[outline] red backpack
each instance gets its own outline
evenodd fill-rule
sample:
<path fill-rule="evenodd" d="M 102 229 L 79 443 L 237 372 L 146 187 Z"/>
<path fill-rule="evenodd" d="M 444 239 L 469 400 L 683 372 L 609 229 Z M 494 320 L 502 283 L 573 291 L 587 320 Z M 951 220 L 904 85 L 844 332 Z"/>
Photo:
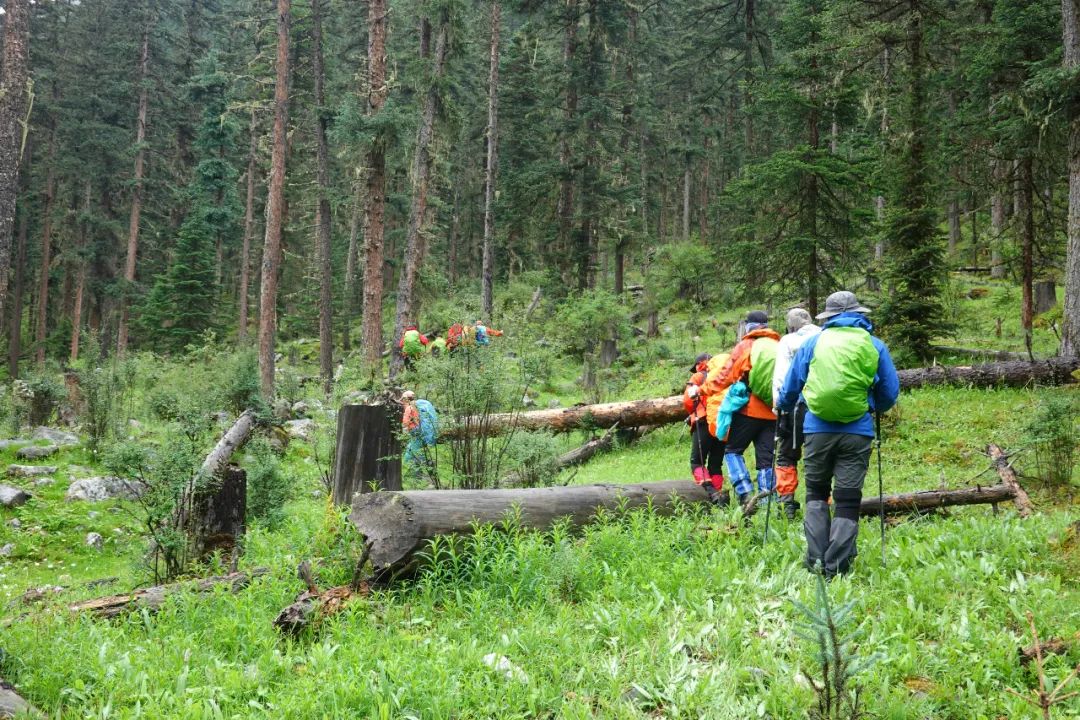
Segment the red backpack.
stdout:
<path fill-rule="evenodd" d="M 463 326 L 459 323 L 454 323 L 448 330 L 446 340 L 446 344 L 448 349 L 452 350 L 460 344 L 463 333 Z"/>

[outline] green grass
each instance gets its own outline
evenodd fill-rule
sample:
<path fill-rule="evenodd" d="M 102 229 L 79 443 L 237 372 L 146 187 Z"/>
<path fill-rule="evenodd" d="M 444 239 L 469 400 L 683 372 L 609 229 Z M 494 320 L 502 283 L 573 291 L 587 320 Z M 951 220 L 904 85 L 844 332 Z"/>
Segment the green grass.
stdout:
<path fill-rule="evenodd" d="M 69 448 L 44 463 L 60 465 L 55 483 L 18 511 L 0 510 L 0 544 L 15 542 L 16 553 L 0 565 L 0 599 L 10 623 L 0 635 L 0 675 L 51 715 L 66 718 L 803 718 L 813 698 L 804 674 L 814 673 L 811 648 L 794 633 L 800 616 L 791 601 L 812 602 L 815 581 L 802 569 L 802 529 L 774 518 L 770 545 L 762 547 L 763 514 L 744 528 L 734 512 L 709 514 L 688 507 L 670 519 L 643 512 L 614 514 L 576 534 L 559 527 L 548 533 L 483 530 L 463 548 L 435 547 L 439 562 L 416 580 L 357 601 L 303 640 L 284 640 L 271 625 L 272 618 L 303 589 L 293 570 L 302 559 L 313 559 L 323 585 L 346 582 L 358 538 L 312 491 L 319 487 L 314 448 L 294 441 L 282 462 L 295 485 L 284 523 L 276 529 L 252 526 L 242 567 L 268 566 L 272 572 L 237 595 L 177 596 L 157 615 L 134 613 L 109 623 L 66 613 L 63 604 L 142 583 L 136 527 L 119 503 L 64 503 L 72 464 L 103 472 L 94 453 Z M 1024 522 L 1009 508 L 972 507 L 890 525 L 883 568 L 876 522 L 863 522 L 855 574 L 829 586 L 835 600 L 853 599 L 867 635 L 859 651 L 881 652 L 885 659 L 862 676 L 864 699 L 874 718 L 972 719 L 1036 717 L 1004 688 L 1032 688 L 1035 676 L 1017 663 L 1016 648 L 1028 643 L 1024 612 L 1034 612 L 1042 636 L 1072 637 L 1080 631 L 1080 541 L 1066 529 L 1079 518 L 1076 475 L 1070 488 L 1052 490 L 1025 479 L 1041 513 Z M 997 482 L 982 451 L 988 442 L 1024 451 L 1024 424 L 1041 399 L 1077 389 L 985 390 L 930 388 L 906 394 L 886 422 L 883 462 L 886 492 Z M 638 482 L 688 477 L 689 438 L 683 426 L 672 426 L 560 476 L 559 482 Z M 621 370 L 614 398 L 664 395 L 681 385 L 692 352 L 708 343 L 676 316 L 660 347 L 640 349 L 639 363 Z M 580 398 L 572 365 L 560 359 L 547 396 L 569 403 Z M 31 608 L 15 600 L 26 587 L 63 584 L 65 592 Z M 1080 658 L 1080 646 L 1047 662 L 1051 678 L 1061 678 Z M 483 662 L 486 655 L 505 656 L 526 678 L 507 678 Z M 90 530 L 107 538 L 101 554 L 82 545 Z M 1056 718 L 1080 718 L 1080 702 L 1057 709 Z M 87 581 L 110 576 L 120 579 L 107 587 L 86 587 Z M 1034 469 L 1028 452 L 1015 459 L 1020 471 Z M 581 433 L 559 439 L 566 448 L 581 443 Z M 147 436 L 162 442 L 161 429 L 148 423 Z M 6 525 L 15 516 L 24 524 L 18 532 Z M 866 492 L 877 492 L 873 471 Z"/>

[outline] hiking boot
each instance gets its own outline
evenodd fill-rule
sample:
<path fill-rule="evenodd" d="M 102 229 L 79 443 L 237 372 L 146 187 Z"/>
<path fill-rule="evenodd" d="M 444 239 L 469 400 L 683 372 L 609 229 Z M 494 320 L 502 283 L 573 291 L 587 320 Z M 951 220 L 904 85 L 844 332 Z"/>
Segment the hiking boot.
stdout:
<path fill-rule="evenodd" d="M 725 490 L 719 491 L 709 484 L 706 484 L 705 486 L 709 501 L 714 507 L 721 508 L 726 508 L 729 504 L 729 493 Z"/>
<path fill-rule="evenodd" d="M 741 493 L 737 495 L 737 499 L 740 506 L 744 508 L 752 496 L 752 493 Z"/>
<path fill-rule="evenodd" d="M 787 520 L 792 521 L 796 519 L 797 513 L 800 507 L 799 503 L 795 499 L 793 494 L 780 495 L 780 500 Z"/>

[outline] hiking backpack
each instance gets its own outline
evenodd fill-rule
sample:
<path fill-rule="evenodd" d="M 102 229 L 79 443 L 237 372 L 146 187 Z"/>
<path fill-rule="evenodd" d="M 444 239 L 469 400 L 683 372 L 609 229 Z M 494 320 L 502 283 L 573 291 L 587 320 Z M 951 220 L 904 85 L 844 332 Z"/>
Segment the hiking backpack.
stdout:
<path fill-rule="evenodd" d="M 828 422 L 847 423 L 857 421 L 869 411 L 868 393 L 876 377 L 879 355 L 869 332 L 859 327 L 831 327 L 823 330 L 816 340 L 803 393 L 808 409 L 820 418 Z"/>
<path fill-rule="evenodd" d="M 751 366 L 747 381 L 751 393 L 771 407 L 773 403 L 772 390 L 772 385 L 778 342 L 770 337 L 759 337 L 753 341 L 750 352 Z"/>
<path fill-rule="evenodd" d="M 402 350 L 404 354 L 411 356 L 417 356 L 423 353 L 423 344 L 421 340 L 419 331 L 415 329 L 411 329 L 406 331 L 403 336 Z"/>

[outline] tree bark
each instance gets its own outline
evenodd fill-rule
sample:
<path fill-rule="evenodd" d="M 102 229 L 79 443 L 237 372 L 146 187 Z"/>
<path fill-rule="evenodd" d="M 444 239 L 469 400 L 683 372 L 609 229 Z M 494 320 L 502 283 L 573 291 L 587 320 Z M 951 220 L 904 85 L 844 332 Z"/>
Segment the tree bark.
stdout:
<path fill-rule="evenodd" d="M 222 559 L 236 557 L 245 531 L 247 487 L 246 471 L 235 465 L 227 465 L 214 481 L 195 494 L 189 540 L 191 547 L 191 558 L 202 561 L 218 551 Z"/>
<path fill-rule="evenodd" d="M 18 224 L 15 274 L 15 281 L 12 294 L 13 298 L 9 330 L 8 359 L 8 366 L 9 378 L 13 379 L 19 376 L 19 360 L 21 355 L 23 300 L 27 246 L 27 235 L 28 213 L 25 208 L 20 215 Z"/>
<path fill-rule="evenodd" d="M 689 156 L 686 156 L 684 164 L 683 178 L 682 209 L 682 229 L 681 236 L 683 241 L 689 240 L 690 232 L 690 209 L 691 187 L 691 169 Z"/>
<path fill-rule="evenodd" d="M 1034 184 L 1033 177 L 1033 159 L 1028 156 L 1018 162 L 1018 187 L 1016 197 L 1020 226 L 1022 250 L 1022 271 L 1021 275 L 1022 293 L 1022 302 L 1021 325 L 1024 332 L 1026 347 L 1030 355 L 1032 348 L 1032 341 L 1034 306 L 1033 292 L 1034 274 L 1033 264 L 1035 237 L 1033 197 Z"/>
<path fill-rule="evenodd" d="M 332 325 L 333 303 L 332 293 L 331 222 L 328 134 L 328 111 L 325 105 L 325 77 L 322 28 L 323 0 L 312 0 L 312 32 L 316 114 L 318 203 L 317 218 L 317 250 L 320 284 L 319 307 L 320 371 L 324 394 L 330 394 L 333 378 L 333 348 Z"/>
<path fill-rule="evenodd" d="M 1034 512 L 1034 508 L 1028 495 L 1019 482 L 1006 454 L 995 444 L 989 444 L 987 451 L 1004 486 L 1010 489 L 1013 493 L 1012 499 L 1021 517 L 1028 517 Z"/>
<path fill-rule="evenodd" d="M 35 334 L 36 365 L 41 368 L 45 361 L 49 290 L 49 279 L 51 268 L 51 252 L 52 218 L 55 196 L 55 160 L 56 134 L 55 119 L 51 119 L 46 181 L 44 195 L 39 273 L 37 311 Z"/>
<path fill-rule="evenodd" d="M 500 0 L 492 0 L 489 63 L 488 104 L 488 123 L 486 133 L 486 149 L 484 228 L 482 267 L 482 312 L 486 322 L 492 323 L 493 305 L 494 237 L 495 232 L 494 215 L 495 186 L 497 169 L 498 133 L 498 95 L 501 5 Z"/>
<path fill-rule="evenodd" d="M 400 427 L 402 410 L 399 404 L 388 400 L 381 403 L 366 405 L 345 405 L 339 410 L 333 477 L 333 502 L 338 505 L 348 504 L 356 493 L 370 492 L 372 483 L 382 490 L 401 490 L 401 444 L 398 434 Z"/>
<path fill-rule="evenodd" d="M 1056 284 L 1053 279 L 1047 279 L 1036 282 L 1034 286 L 1034 314 L 1042 314 L 1048 312 L 1057 305 Z"/>
<path fill-rule="evenodd" d="M 88 220 L 85 216 L 79 223 L 77 246 L 75 263 L 77 267 L 71 316 L 72 331 L 69 352 L 69 363 L 73 364 L 78 360 L 87 270 L 88 261 L 80 255 L 85 251 L 88 238 Z M 83 204 L 83 214 L 88 215 L 90 210 L 91 184 L 88 179 L 85 184 Z"/>
<path fill-rule="evenodd" d="M 279 273 L 281 262 L 284 213 L 284 189 L 286 168 L 289 67 L 289 39 L 291 0 L 277 0 L 277 47 L 275 69 L 273 143 L 267 200 L 266 223 L 261 271 L 259 332 L 259 359 L 261 392 L 265 400 L 271 400 L 274 395 L 277 316 L 276 310 Z"/>
<path fill-rule="evenodd" d="M 1067 258 L 1066 263 L 1062 342 L 1059 354 L 1065 357 L 1080 357 L 1080 108 L 1075 100 L 1068 108 L 1068 146 L 1069 190 L 1067 233 Z M 1062 0 L 1064 59 L 1063 63 L 1066 70 L 1076 73 L 1080 70 L 1080 0 Z"/>
<path fill-rule="evenodd" d="M 505 490 L 426 490 L 354 495 L 349 519 L 371 545 L 370 559 L 377 579 L 384 581 L 408 574 L 423 560 L 418 553 L 427 549 L 431 538 L 465 536 L 473 533 L 477 523 L 491 523 L 498 529 L 509 513 L 513 512 L 517 527 L 544 530 L 561 521 L 575 528 L 594 522 L 600 509 L 611 512 L 647 507 L 662 515 L 672 514 L 681 504 L 709 502 L 705 490 L 690 481 L 679 480 L 640 484 L 609 484 Z M 884 496 L 885 513 L 908 514 L 947 506 L 1001 502 L 1013 498 L 1015 493 L 1011 487 L 1000 486 L 931 491 Z M 862 502 L 861 515 L 877 516 L 881 504 L 878 497 L 867 497 Z"/>
<path fill-rule="evenodd" d="M 27 126 L 27 111 L 29 103 L 29 84 L 28 63 L 30 36 L 30 0 L 7 0 L 5 8 L 2 64 L 0 68 L 0 317 L 3 317 L 7 298 L 19 171 Z"/>
<path fill-rule="evenodd" d="M 342 351 L 347 354 L 351 349 L 351 324 L 356 313 L 356 281 L 357 265 L 359 260 L 358 245 L 363 199 L 358 185 L 350 218 L 349 239 L 347 248 L 342 307 Z"/>
<path fill-rule="evenodd" d="M 571 236 L 574 213 L 574 175 L 572 151 L 572 138 L 577 115 L 578 95 L 575 66 L 576 62 L 578 18 L 577 13 L 577 0 L 566 0 L 567 11 L 563 50 L 563 70 L 566 81 L 563 114 L 563 126 L 559 134 L 559 151 L 560 185 L 557 211 L 558 223 L 558 239 L 559 257 L 566 259 L 574 256 L 571 240 Z M 564 273 L 566 263 L 562 262 Z"/>
<path fill-rule="evenodd" d="M 385 149 L 382 137 L 375 137 L 367 152 L 367 214 L 365 231 L 362 335 L 364 362 L 369 371 L 373 373 L 381 366 L 381 353 L 383 348 L 382 313 L 384 286 L 383 267 L 384 263 L 385 167 Z M 388 31 L 388 0 L 369 0 L 367 17 L 368 33 L 368 79 L 367 112 L 368 120 L 374 120 L 384 107 L 388 93 L 386 44 Z"/>
<path fill-rule="evenodd" d="M 268 568 L 257 568 L 247 572 L 234 572 L 227 575 L 155 586 L 130 593 L 102 597 L 70 604 L 67 609 L 74 613 L 87 612 L 98 618 L 108 619 L 116 617 L 133 610 L 145 610 L 150 613 L 155 613 L 163 607 L 168 597 L 185 592 L 192 592 L 204 594 L 222 589 L 235 593 L 247 587 L 253 579 L 270 573 Z"/>
<path fill-rule="evenodd" d="M 246 185 L 245 218 L 240 263 L 240 274 L 238 296 L 238 308 L 237 341 L 240 346 L 246 345 L 249 320 L 249 292 L 251 265 L 251 247 L 254 236 L 255 221 L 254 214 L 258 146 L 257 141 L 257 118 L 254 106 L 250 113 L 249 150 Z"/>
<path fill-rule="evenodd" d="M 423 239 L 421 235 L 424 229 L 427 212 L 429 188 L 434 157 L 431 146 L 434 140 L 435 121 L 440 105 L 439 85 L 444 72 L 448 47 L 449 19 L 446 9 L 440 11 L 439 23 L 435 35 L 430 83 L 423 105 L 412 170 L 413 191 L 403 264 L 398 287 L 394 339 L 400 337 L 409 321 L 414 321 L 416 281 L 423 258 Z M 390 378 L 394 378 L 403 366 L 403 356 L 399 353 L 391 353 Z M 428 24 L 426 17 L 422 22 Z"/>
<path fill-rule="evenodd" d="M 948 229 L 948 239 L 947 252 L 951 258 L 955 253 L 961 237 L 960 213 L 959 200 L 954 194 L 950 199 L 947 207 Z"/>
<path fill-rule="evenodd" d="M 994 189 L 991 196 L 991 278 L 996 279 L 1005 279 L 1006 271 L 1001 245 L 1004 241 L 1004 236 L 1007 220 L 1007 213 L 1006 196 L 1002 188 L 1006 175 L 1004 162 L 1000 160 L 994 160 L 993 166 Z"/>
<path fill-rule="evenodd" d="M 130 294 L 134 285 L 136 274 L 137 255 L 142 205 L 145 156 L 145 144 L 148 109 L 148 85 L 150 22 L 149 18 L 143 32 L 139 66 L 139 98 L 136 125 L 136 148 L 128 238 L 124 277 L 125 283 L 124 292 L 120 300 L 121 310 L 117 338 L 117 356 L 122 359 L 126 353 L 128 342 Z"/>
<path fill-rule="evenodd" d="M 608 427 L 617 423 L 622 427 L 668 424 L 685 420 L 681 394 L 670 397 L 589 405 L 581 405 L 570 408 L 489 415 L 484 423 L 468 423 L 475 432 L 482 426 L 488 433 L 497 434 L 511 429 L 565 431 L 583 428 Z M 1080 359 L 1056 358 L 1037 362 L 1011 361 L 959 367 L 936 366 L 898 371 L 901 389 L 912 389 L 933 385 L 956 385 L 976 388 L 1021 387 L 1033 384 L 1046 385 L 1060 385 L 1076 381 L 1072 373 L 1080 369 Z M 463 431 L 460 427 L 446 426 L 441 434 L 446 437 L 455 437 Z"/>

